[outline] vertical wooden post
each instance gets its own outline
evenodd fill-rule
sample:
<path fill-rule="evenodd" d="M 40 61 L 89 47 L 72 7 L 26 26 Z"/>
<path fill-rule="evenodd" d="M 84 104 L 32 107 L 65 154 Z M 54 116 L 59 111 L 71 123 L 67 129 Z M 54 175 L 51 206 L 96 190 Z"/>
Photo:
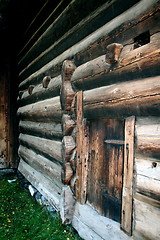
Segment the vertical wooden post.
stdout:
<path fill-rule="evenodd" d="M 134 139 L 135 121 L 135 117 L 133 116 L 128 118 L 127 117 L 125 124 L 125 140 L 124 159 L 124 173 L 123 182 L 122 201 L 122 215 L 121 228 L 129 235 L 133 234 L 132 233 L 132 217 L 133 191 L 133 172 L 134 152 Z"/>
<path fill-rule="evenodd" d="M 77 178 L 76 183 L 76 197 L 78 201 L 82 204 L 86 203 L 87 187 L 88 168 L 88 164 L 89 144 L 89 132 L 87 124 L 86 119 L 83 119 L 83 92 L 81 91 L 77 93 L 77 136 L 76 140 L 77 144 L 77 159 L 76 174 Z"/>

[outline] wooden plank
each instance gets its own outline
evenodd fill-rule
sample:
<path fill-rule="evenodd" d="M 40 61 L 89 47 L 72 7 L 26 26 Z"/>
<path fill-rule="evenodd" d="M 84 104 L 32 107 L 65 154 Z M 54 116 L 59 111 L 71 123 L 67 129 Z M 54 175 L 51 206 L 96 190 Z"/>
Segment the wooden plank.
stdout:
<path fill-rule="evenodd" d="M 133 116 L 128 118 L 127 117 L 125 124 L 125 141 L 124 160 L 124 169 L 123 184 L 122 203 L 122 214 L 121 227 L 124 231 L 130 235 L 132 234 L 132 207 L 133 187 L 133 171 L 134 151 L 134 137 L 135 121 L 135 117 Z"/>
<path fill-rule="evenodd" d="M 149 204 L 136 199 L 134 199 L 135 218 L 135 225 L 133 233 L 134 238 L 139 240 L 143 240 L 150 239 L 155 240 L 160 239 L 160 230 L 159 226 L 160 212 L 159 208 L 152 206 Z"/>
<path fill-rule="evenodd" d="M 51 140 L 43 138 L 41 138 L 21 133 L 19 137 L 20 143 L 25 146 L 31 149 L 34 149 L 34 151 L 41 154 L 54 161 L 58 161 L 60 164 L 62 161 L 61 152 L 61 148 L 62 144 L 61 141 Z"/>
<path fill-rule="evenodd" d="M 143 79 L 115 84 L 110 86 L 102 87 L 86 91 L 84 91 L 83 96 L 84 112 L 84 116 L 90 119 L 98 118 L 113 117 L 120 117 L 118 118 L 126 117 L 133 114 L 140 116 L 152 115 L 154 116 L 159 115 L 160 111 L 159 109 L 160 93 L 160 77 L 158 76 L 156 77 Z"/>
<path fill-rule="evenodd" d="M 31 184 L 47 199 L 51 205 L 52 205 L 58 210 L 59 210 L 60 202 L 60 197 L 62 189 L 63 184 L 62 183 L 60 188 L 59 186 L 60 182 L 57 184 L 56 180 L 48 178 L 49 177 L 43 176 L 45 175 L 39 172 L 35 169 L 30 166 L 22 160 L 21 159 L 18 168 L 18 169 Z"/>
<path fill-rule="evenodd" d="M 38 122 L 24 121 L 20 121 L 19 124 L 19 129 L 21 133 L 32 135 L 44 138 L 50 139 L 54 139 L 59 138 L 57 139 L 62 139 L 62 130 L 61 125 L 60 123 L 56 123 L 52 122 L 53 123 Z"/>
<path fill-rule="evenodd" d="M 50 160 L 44 157 L 39 154 L 36 153 L 28 148 L 25 147 L 21 145 L 20 146 L 18 150 L 18 153 L 21 158 L 29 165 L 34 168 L 38 171 L 45 175 L 49 176 L 49 177 L 57 179 L 59 181 L 61 181 L 61 173 L 62 167 L 60 164 L 53 162 Z"/>
<path fill-rule="evenodd" d="M 61 121 L 62 113 L 60 102 L 60 97 L 57 97 L 53 98 L 38 102 L 24 106 L 19 108 L 17 114 L 20 119 L 24 120 L 28 120 L 40 122 L 49 122 L 53 121 L 55 122 L 59 122 Z"/>
<path fill-rule="evenodd" d="M 86 240 L 102 240 L 106 239 L 117 240 L 128 240 L 131 238 L 125 234 L 121 229 L 120 231 L 120 224 L 108 218 L 99 215 L 95 209 L 90 206 L 86 204 L 81 205 L 77 202 L 75 206 L 75 210 L 72 222 L 73 227 L 79 232 L 80 236 Z"/>
<path fill-rule="evenodd" d="M 116 36 L 113 42 L 118 42 L 124 45 L 129 39 L 127 38 L 131 36 L 131 32 L 133 37 L 135 37 L 136 31 L 131 28 L 131 25 L 137 27 L 137 22 L 143 22 L 148 17 L 149 25 L 145 23 L 143 29 L 141 26 L 141 34 L 147 26 L 147 30 L 150 25 L 152 17 L 156 12 L 158 0 L 151 0 L 146 2 L 146 0 L 142 0 L 137 4 L 130 9 L 129 9 L 124 13 L 120 15 L 116 18 L 107 23 L 96 31 L 89 35 L 89 37 L 82 40 L 81 44 L 78 43 L 68 49 L 41 68 L 34 73 L 29 76 L 25 78 L 23 82 L 21 82 L 20 87 L 21 90 L 27 88 L 29 83 L 33 84 L 36 79 L 41 79 L 44 73 L 53 77 L 60 74 L 62 63 L 65 59 L 71 59 L 74 55 L 76 65 L 78 66 L 99 56 L 100 55 L 105 54 L 106 50 L 107 38 L 109 45 L 113 39 L 113 35 L 115 36 L 115 29 L 119 29 L 118 37 Z M 152 25 L 157 27 L 157 18 L 153 18 L 154 22 Z M 123 39 L 124 32 L 128 37 Z M 131 31 L 129 34 L 125 29 L 129 29 Z"/>
<path fill-rule="evenodd" d="M 86 202 L 87 192 L 87 186 L 88 166 L 88 162 L 89 142 L 89 137 L 87 124 L 85 120 L 83 118 L 83 101 L 82 103 L 83 98 L 83 94 L 82 92 L 78 92 L 76 98 L 77 96 L 77 100 L 76 104 L 77 108 L 76 110 L 77 118 L 76 132 L 77 132 L 76 136 L 77 150 L 76 162 L 77 160 L 76 173 L 77 178 L 76 183 L 76 199 L 80 202 L 84 204 Z"/>

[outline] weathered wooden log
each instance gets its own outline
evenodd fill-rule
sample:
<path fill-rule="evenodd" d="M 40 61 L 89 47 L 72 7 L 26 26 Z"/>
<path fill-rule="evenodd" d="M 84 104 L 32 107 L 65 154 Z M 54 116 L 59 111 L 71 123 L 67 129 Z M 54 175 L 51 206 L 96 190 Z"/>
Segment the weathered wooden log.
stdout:
<path fill-rule="evenodd" d="M 49 27 L 32 46 L 31 48 L 21 60 L 19 63 L 21 69 L 30 64 L 38 55 L 42 55 L 41 53 L 45 52 L 48 47 L 52 48 L 51 44 L 57 42 L 59 43 L 57 47 L 57 51 L 56 52 L 52 50 L 52 59 L 59 54 L 63 52 L 69 47 L 82 39 L 89 34 L 95 30 L 101 25 L 102 25 L 119 13 L 123 12 L 123 8 L 121 9 L 117 7 L 119 11 L 115 13 L 111 12 L 110 16 L 104 18 L 101 16 L 97 16 L 103 11 L 107 9 L 116 1 L 114 0 L 106 3 L 101 9 L 96 9 L 100 6 L 106 1 L 104 0 L 98 2 L 94 0 L 89 0 L 86 7 L 80 15 L 79 13 L 79 9 L 84 8 L 84 0 L 80 2 L 71 2 L 63 11 L 58 18 L 51 22 L 52 23 Z M 96 16 L 101 19 L 97 22 L 92 17 L 88 17 L 89 14 L 93 14 L 95 18 Z M 62 39 L 67 39 L 67 43 L 63 44 Z M 86 26 L 88 22 L 90 26 L 88 30 Z M 66 32 L 70 31 L 70 38 Z M 59 34 L 59 28 L 62 28 L 62 30 Z M 43 61 L 46 63 L 45 57 L 43 57 Z M 69 30 L 74 27 L 75 28 L 71 31 Z M 95 22 L 93 25 L 90 21 Z M 129 6 L 125 6 L 126 10 Z M 125 4 L 128 5 L 134 5 L 133 4 Z M 73 26 L 77 24 L 76 28 Z M 96 10 L 94 13 L 92 13 L 95 9 Z M 66 34 L 65 38 L 62 37 Z M 96 11 L 98 12 L 99 13 L 95 14 Z M 69 45 L 69 39 L 71 43 Z M 137 2 L 136 0 L 132 2 Z M 99 22 L 101 20 L 101 24 Z M 84 30 L 85 26 L 85 32 Z M 83 32 L 82 31 L 83 28 Z"/>
<path fill-rule="evenodd" d="M 71 119 L 71 116 L 67 114 L 63 114 L 62 119 L 62 127 L 63 135 L 66 136 L 71 134 L 75 126 L 75 121 Z"/>
<path fill-rule="evenodd" d="M 151 67 L 153 70 L 152 75 L 159 75 L 158 65 L 157 64 L 159 61 L 159 55 L 160 37 L 160 33 L 155 33 L 157 34 L 152 35 L 149 43 L 137 49 L 133 49 L 134 44 L 131 44 L 124 47 L 121 53 L 119 61 L 116 65 L 111 67 L 110 64 L 105 63 L 105 55 L 101 56 L 82 65 L 78 67 L 73 74 L 71 80 L 73 86 L 81 90 L 89 89 L 100 86 L 107 85 L 118 82 L 123 81 L 127 81 L 132 79 L 136 79 L 139 77 L 144 78 L 144 76 L 151 76 Z"/>
<path fill-rule="evenodd" d="M 146 118 L 139 118 L 137 119 L 136 128 L 136 156 L 144 154 L 151 157 L 158 158 L 159 160 L 160 152 L 160 137 L 159 139 L 160 133 L 160 118 L 158 117 L 156 118 L 150 117 Z"/>
<path fill-rule="evenodd" d="M 18 152 L 20 157 L 28 164 L 35 169 L 43 174 L 44 174 L 52 178 L 56 178 L 57 180 L 61 181 L 61 174 L 62 166 L 59 164 L 55 164 L 57 163 L 53 162 L 46 158 L 40 155 L 35 153 L 35 152 L 21 145 L 20 146 Z"/>
<path fill-rule="evenodd" d="M 115 43 L 111 43 L 113 44 L 109 44 L 107 47 L 106 60 L 106 61 L 108 64 L 112 64 L 117 63 L 121 52 L 123 48 L 123 45 L 121 44 Z"/>
<path fill-rule="evenodd" d="M 56 98 L 53 98 L 42 101 L 32 104 L 19 108 L 17 114 L 20 119 L 27 120 L 35 120 L 38 122 L 44 121 L 46 122 L 50 121 L 59 122 L 61 121 L 62 113 L 61 107 L 60 104 L 60 98 L 58 97 L 54 97 Z"/>
<path fill-rule="evenodd" d="M 148 78 L 146 79 L 127 82 L 116 84 L 109 86 L 86 91 L 84 91 L 83 99 L 84 109 L 84 113 L 86 117 L 92 119 L 92 118 L 117 117 L 124 117 L 132 115 L 138 115 L 140 116 L 151 115 L 155 116 L 160 114 L 160 108 L 159 104 L 160 100 L 160 77 L 159 77 Z"/>
<path fill-rule="evenodd" d="M 70 157 L 70 156 L 72 152 L 75 148 L 76 147 L 75 142 L 72 136 L 64 136 L 62 142 L 62 158 L 64 163 L 68 161 L 69 161 Z"/>
<path fill-rule="evenodd" d="M 20 134 L 19 138 L 20 142 L 22 145 L 34 150 L 37 153 L 41 154 L 49 159 L 53 160 L 54 161 L 58 161 L 60 164 L 62 161 L 61 152 L 61 148 L 62 144 L 61 141 L 58 141 L 41 138 L 25 134 Z"/>
<path fill-rule="evenodd" d="M 126 44 L 138 34 L 148 30 L 148 26 L 147 21 L 149 24 L 151 30 L 152 28 L 152 33 L 156 32 L 158 28 L 157 23 L 159 17 L 154 15 L 158 14 L 156 10 L 158 4 L 158 0 L 151 0 L 147 2 L 143 0 L 137 4 L 133 7 L 117 17 L 90 35 L 81 42 L 81 44 L 77 43 L 72 47 L 65 51 L 60 55 L 31 75 L 24 80 L 20 85 L 20 90 L 24 89 L 28 87 L 28 85 L 37 83 L 42 77 L 44 73 L 53 77 L 59 74 L 61 69 L 62 63 L 65 59 L 69 59 L 74 56 L 75 61 L 77 66 L 78 66 L 90 60 L 95 58 L 100 55 L 105 54 L 106 46 L 111 43 L 111 38 L 113 42 L 118 42 L 124 45 Z M 88 48 L 87 54 L 85 53 Z M 139 23 L 137 27 L 137 22 Z M 115 36 L 115 31 L 117 33 Z"/>
<path fill-rule="evenodd" d="M 154 240 L 159 239 L 160 235 L 159 223 L 160 213 L 159 208 L 151 206 L 152 205 L 148 204 L 136 199 L 134 199 L 135 218 L 134 222 L 135 222 L 133 235 L 135 239 L 145 240 L 146 239 L 152 239 Z"/>
<path fill-rule="evenodd" d="M 31 85 L 28 87 L 28 91 L 29 95 L 31 95 L 35 86 L 33 85 Z"/>
<path fill-rule="evenodd" d="M 63 63 L 62 68 L 62 84 L 60 94 L 60 98 L 62 109 L 68 111 L 70 110 L 71 106 L 75 93 L 70 82 L 71 77 L 76 68 L 76 67 L 73 61 L 67 60 L 66 59 Z"/>
<path fill-rule="evenodd" d="M 22 133 L 28 134 L 40 137 L 48 138 L 50 139 L 59 138 L 61 139 L 63 135 L 62 134 L 62 128 L 60 123 L 57 123 L 59 124 L 53 122 L 53 123 L 36 122 L 24 121 L 20 121 L 19 125 L 19 129 L 21 133 Z"/>
<path fill-rule="evenodd" d="M 73 171 L 70 163 L 68 162 L 67 161 L 64 165 L 64 179 L 63 180 L 64 184 L 68 185 L 70 182 L 73 175 Z"/>
<path fill-rule="evenodd" d="M 30 166 L 25 162 L 21 159 L 19 164 L 18 169 L 33 186 L 48 200 L 50 204 L 54 206 L 58 211 L 59 209 L 60 201 L 60 197 L 63 185 L 64 184 L 59 184 L 61 183 L 59 181 L 57 185 L 57 181 L 54 179 L 47 178 L 44 174 L 39 172 L 35 169 Z M 59 186 L 61 185 L 61 187 Z"/>
<path fill-rule="evenodd" d="M 34 88 L 32 92 L 32 95 L 28 94 L 28 91 L 21 91 L 19 92 L 23 92 L 21 97 L 19 101 L 18 102 L 20 106 L 33 103 L 37 101 L 39 101 L 44 100 L 48 98 L 52 98 L 58 95 L 59 95 L 60 91 L 60 87 L 62 82 L 61 80 L 61 76 L 60 75 L 50 80 L 50 82 L 48 84 L 47 88 L 45 88 L 43 87 L 43 83 L 36 86 Z"/>

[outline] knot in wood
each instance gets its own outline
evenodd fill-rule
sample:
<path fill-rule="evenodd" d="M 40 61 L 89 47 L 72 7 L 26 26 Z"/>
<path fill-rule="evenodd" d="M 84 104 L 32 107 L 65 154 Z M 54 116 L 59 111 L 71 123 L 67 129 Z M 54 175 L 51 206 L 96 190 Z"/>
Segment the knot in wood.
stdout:
<path fill-rule="evenodd" d="M 123 45 L 117 43 L 113 43 L 107 46 L 106 58 L 106 62 L 109 64 L 113 64 L 117 62 L 118 62 L 119 57 L 121 52 L 123 48 Z"/>
<path fill-rule="evenodd" d="M 74 61 L 69 60 L 65 60 L 63 63 L 62 68 L 62 80 L 65 81 L 69 81 L 72 75 L 76 68 L 76 66 L 74 62 Z"/>
<path fill-rule="evenodd" d="M 35 86 L 34 85 L 30 85 L 28 88 L 28 93 L 31 95 Z"/>
<path fill-rule="evenodd" d="M 43 87 L 43 88 L 47 88 L 51 79 L 51 77 L 49 76 L 45 76 L 43 79 L 42 83 Z"/>

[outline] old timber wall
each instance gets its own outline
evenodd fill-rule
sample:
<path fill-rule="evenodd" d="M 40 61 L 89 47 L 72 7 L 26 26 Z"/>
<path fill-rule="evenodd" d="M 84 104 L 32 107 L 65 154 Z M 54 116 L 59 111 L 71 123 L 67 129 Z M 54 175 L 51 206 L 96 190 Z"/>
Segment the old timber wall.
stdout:
<path fill-rule="evenodd" d="M 160 51 L 159 0 L 129 1 L 123 5 L 121 1 L 116 0 L 108 1 L 82 1 L 62 1 L 42 25 L 34 30 L 19 55 L 19 94 L 18 99 L 19 107 L 18 111 L 19 123 L 19 155 L 20 159 L 19 170 L 60 212 L 63 222 L 71 222 L 84 239 L 131 239 L 149 239 L 156 240 L 160 238 L 160 233 L 158 225 L 160 214 L 159 162 L 160 150 L 159 140 L 160 128 L 160 91 L 159 58 Z M 107 144 L 124 144 L 124 148 L 117 150 L 109 147 L 112 151 L 112 158 L 118 153 L 118 160 L 122 165 L 121 170 L 115 169 L 114 162 L 110 161 L 107 166 L 103 161 L 105 152 L 104 139 Z M 117 219 L 112 211 L 104 209 L 105 187 L 109 191 L 114 189 L 114 193 L 106 201 L 114 201 L 115 206 L 120 206 L 120 215 Z M 119 139 L 106 139 L 104 132 L 114 130 L 112 136 L 117 137 L 115 130 L 119 123 L 119 118 L 123 123 L 121 127 L 125 135 Z M 108 171 L 108 181 L 104 180 L 105 174 L 104 170 Z M 103 194 L 103 198 L 97 198 L 99 194 Z M 119 193 L 117 201 L 117 188 Z M 108 124 L 106 129 L 104 123 Z M 114 176 L 118 176 L 115 181 Z M 98 220 L 101 224 L 97 225 Z"/>

